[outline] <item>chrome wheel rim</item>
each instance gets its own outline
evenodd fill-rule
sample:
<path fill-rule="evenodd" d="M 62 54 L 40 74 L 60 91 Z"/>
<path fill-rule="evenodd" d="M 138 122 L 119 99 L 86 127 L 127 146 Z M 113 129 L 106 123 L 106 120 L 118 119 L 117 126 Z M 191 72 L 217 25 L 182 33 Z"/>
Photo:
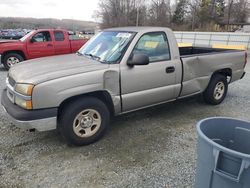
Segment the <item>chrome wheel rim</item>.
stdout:
<path fill-rule="evenodd" d="M 20 62 L 20 60 L 18 58 L 14 57 L 9 57 L 7 60 L 7 64 L 10 68 L 11 67 L 16 64 Z"/>
<path fill-rule="evenodd" d="M 86 109 L 79 113 L 75 118 L 73 124 L 73 130 L 76 135 L 82 138 L 85 138 L 93 136 L 99 129 L 101 125 L 101 117 L 100 113 L 93 109 Z"/>
<path fill-rule="evenodd" d="M 214 92 L 214 97 L 216 100 L 220 100 L 223 96 L 225 91 L 225 84 L 222 82 L 218 82 L 216 85 Z"/>

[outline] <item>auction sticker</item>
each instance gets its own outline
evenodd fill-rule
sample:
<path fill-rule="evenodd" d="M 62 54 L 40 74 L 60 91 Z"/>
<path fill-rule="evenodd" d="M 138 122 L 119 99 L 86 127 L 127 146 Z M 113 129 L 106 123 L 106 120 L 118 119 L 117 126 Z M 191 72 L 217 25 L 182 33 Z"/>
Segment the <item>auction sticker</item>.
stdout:
<path fill-rule="evenodd" d="M 121 38 L 130 38 L 131 34 L 132 33 L 118 33 L 116 36 L 116 37 Z"/>

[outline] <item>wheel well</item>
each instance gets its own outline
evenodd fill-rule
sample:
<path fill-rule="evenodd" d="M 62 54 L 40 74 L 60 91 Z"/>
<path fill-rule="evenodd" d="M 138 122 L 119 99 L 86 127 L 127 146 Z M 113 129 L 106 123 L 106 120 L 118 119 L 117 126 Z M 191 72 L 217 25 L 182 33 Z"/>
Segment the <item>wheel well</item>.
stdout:
<path fill-rule="evenodd" d="M 209 84 L 214 76 L 218 74 L 222 75 L 226 77 L 229 84 L 231 82 L 232 74 L 232 70 L 230 68 L 226 68 L 224 69 L 218 70 L 213 73 L 208 83 Z"/>
<path fill-rule="evenodd" d="M 4 58 L 7 54 L 14 53 L 21 55 L 24 59 L 25 60 L 26 59 L 25 55 L 22 51 L 18 50 L 14 50 L 12 51 L 7 51 L 2 54 L 2 63 L 4 59 Z"/>
<path fill-rule="evenodd" d="M 73 101 L 76 100 L 83 99 L 85 97 L 93 97 L 97 98 L 106 104 L 109 110 L 111 115 L 114 115 L 114 107 L 112 99 L 110 95 L 107 91 L 95 91 L 97 92 L 93 92 L 80 95 L 71 97 L 65 100 L 60 104 L 58 112 L 58 116 L 60 116 L 61 113 L 63 108 L 68 104 Z"/>
<path fill-rule="evenodd" d="M 213 75 L 218 74 L 224 75 L 224 76 L 228 77 L 232 77 L 232 70 L 229 68 L 224 68 L 226 69 L 222 69 L 217 71 L 213 73 Z"/>

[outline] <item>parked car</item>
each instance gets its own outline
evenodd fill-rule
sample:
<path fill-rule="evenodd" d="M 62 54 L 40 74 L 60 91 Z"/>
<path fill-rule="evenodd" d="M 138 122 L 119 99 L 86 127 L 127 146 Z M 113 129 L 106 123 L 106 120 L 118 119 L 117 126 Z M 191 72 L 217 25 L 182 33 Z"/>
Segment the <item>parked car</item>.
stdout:
<path fill-rule="evenodd" d="M 4 30 L 0 30 L 0 38 L 3 39 L 16 39 L 16 40 L 21 38 L 26 34 L 26 30 L 20 29 L 8 29 Z"/>
<path fill-rule="evenodd" d="M 85 44 L 87 40 L 83 39 L 71 39 L 71 37 L 66 30 L 54 29 L 41 29 L 35 30 L 30 32 L 19 40 L 12 40 L 0 41 L 0 56 L 1 62 L 7 70 L 12 66 L 22 61 L 41 57 L 57 55 L 74 53 L 81 48 L 83 44 Z"/>
<path fill-rule="evenodd" d="M 5 38 L 9 35 L 9 31 L 7 30 L 1 30 L 1 38 L 3 39 L 7 39 Z"/>
<path fill-rule="evenodd" d="M 18 127 L 26 129 L 35 129 L 39 131 L 58 129 L 69 143 L 77 145 L 89 144 L 98 140 L 109 126 L 110 117 L 130 112 L 155 105 L 199 94 L 203 94 L 204 99 L 208 104 L 217 105 L 223 101 L 228 91 L 228 84 L 243 78 L 247 60 L 245 51 L 199 47 L 188 47 L 178 48 L 174 34 L 170 29 L 153 27 L 130 27 L 126 28 L 116 28 L 104 30 L 94 37 L 75 54 L 37 59 L 18 64 L 10 69 L 7 80 L 7 87 L 3 92 L 1 101 L 5 110 L 13 120 Z"/>

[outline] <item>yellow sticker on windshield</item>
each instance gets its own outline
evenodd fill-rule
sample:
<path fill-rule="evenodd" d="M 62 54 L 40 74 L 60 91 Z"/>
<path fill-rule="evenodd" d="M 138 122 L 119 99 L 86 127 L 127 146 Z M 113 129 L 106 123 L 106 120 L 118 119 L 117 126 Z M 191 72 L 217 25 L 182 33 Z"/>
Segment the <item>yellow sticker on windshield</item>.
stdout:
<path fill-rule="evenodd" d="M 145 41 L 144 47 L 147 48 L 156 48 L 158 46 L 159 42 L 151 41 L 147 41 L 146 43 Z"/>

